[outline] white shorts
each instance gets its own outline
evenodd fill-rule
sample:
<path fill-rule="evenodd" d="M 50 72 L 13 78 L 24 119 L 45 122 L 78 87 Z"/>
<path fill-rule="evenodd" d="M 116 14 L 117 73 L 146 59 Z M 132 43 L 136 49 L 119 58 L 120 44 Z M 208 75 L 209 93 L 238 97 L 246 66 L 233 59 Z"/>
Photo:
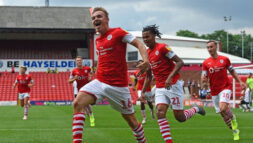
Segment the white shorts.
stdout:
<path fill-rule="evenodd" d="M 170 90 L 168 90 L 164 88 L 156 88 L 155 97 L 155 102 L 156 106 L 160 104 L 168 104 L 166 105 L 172 104 L 172 109 L 175 110 L 182 110 L 184 109 L 183 96 L 183 90 L 180 82 L 178 81 L 173 85 L 171 86 Z"/>
<path fill-rule="evenodd" d="M 145 95 L 146 99 L 148 102 L 152 102 L 153 101 L 153 97 L 151 92 L 146 92 Z M 141 96 L 141 90 L 139 90 L 137 91 L 138 95 L 138 98 L 142 97 Z"/>
<path fill-rule="evenodd" d="M 18 95 L 20 100 L 22 100 L 27 97 L 30 97 L 29 93 L 19 93 Z"/>
<path fill-rule="evenodd" d="M 212 100 L 216 111 L 216 113 L 220 113 L 219 103 L 229 103 L 230 101 L 231 94 L 231 90 L 227 89 L 226 89 L 222 91 L 217 95 L 216 96 L 212 96 Z"/>
<path fill-rule="evenodd" d="M 95 96 L 96 100 L 96 103 L 98 103 L 104 99 L 105 98 L 107 98 L 111 106 L 111 107 L 120 112 L 123 114 L 130 114 L 134 113 L 134 109 L 133 107 L 131 95 L 128 87 L 118 87 L 109 85 L 105 83 L 101 82 L 96 79 L 83 86 L 80 90 L 80 92 L 84 92 L 92 95 Z"/>

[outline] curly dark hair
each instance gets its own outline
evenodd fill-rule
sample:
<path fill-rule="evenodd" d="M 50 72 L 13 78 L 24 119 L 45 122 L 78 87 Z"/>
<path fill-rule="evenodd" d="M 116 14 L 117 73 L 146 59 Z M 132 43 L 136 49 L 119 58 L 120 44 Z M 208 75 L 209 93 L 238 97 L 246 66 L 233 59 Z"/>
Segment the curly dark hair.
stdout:
<path fill-rule="evenodd" d="M 143 28 L 142 32 L 144 32 L 148 31 L 153 34 L 160 38 L 161 38 L 162 33 L 159 32 L 159 25 L 158 27 L 155 23 L 154 25 L 149 25 Z"/>

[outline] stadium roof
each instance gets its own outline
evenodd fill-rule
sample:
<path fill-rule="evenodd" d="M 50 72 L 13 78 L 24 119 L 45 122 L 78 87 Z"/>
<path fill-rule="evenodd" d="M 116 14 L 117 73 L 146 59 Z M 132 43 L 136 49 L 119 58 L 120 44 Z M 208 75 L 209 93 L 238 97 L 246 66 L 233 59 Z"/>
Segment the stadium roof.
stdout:
<path fill-rule="evenodd" d="M 17 31 L 21 29 L 35 29 L 39 30 L 46 29 L 71 29 L 69 30 L 78 29 L 76 30 L 88 29 L 92 30 L 93 29 L 91 21 L 90 8 L 88 7 L 32 7 L 4 6 L 0 6 L 0 27 L 1 31 L 12 30 L 12 31 L 16 29 Z"/>
<path fill-rule="evenodd" d="M 210 56 L 206 48 L 196 47 L 191 47 L 186 43 L 186 45 L 184 46 L 176 46 L 170 45 L 170 46 L 175 53 L 181 58 L 182 58 L 185 64 L 202 64 L 204 60 Z M 209 40 L 202 39 L 192 38 L 177 36 L 175 36 L 163 34 L 161 38 L 161 39 L 166 40 L 183 41 L 198 42 L 202 43 L 203 45 L 203 41 L 205 43 Z M 232 64 L 249 64 L 251 63 L 250 60 L 236 56 L 218 51 L 219 56 L 220 55 L 227 56 L 230 60 Z M 142 38 L 142 32 L 140 31 L 129 31 L 130 33 L 139 38 Z"/>
<path fill-rule="evenodd" d="M 207 49 L 202 48 L 190 47 L 177 47 L 171 46 L 172 49 L 178 56 L 184 60 L 185 64 L 202 64 L 205 59 L 211 56 L 209 54 L 207 50 Z M 229 54 L 221 52 L 218 51 L 218 54 L 221 55 L 225 56 L 229 58 L 232 64 L 250 64 L 251 62 L 247 59 L 236 56 Z"/>
<path fill-rule="evenodd" d="M 191 38 L 187 37 L 177 36 L 162 34 L 161 37 L 162 39 L 175 40 L 187 41 L 200 42 L 206 42 L 209 40 L 195 38 Z M 130 33 L 137 37 L 142 37 L 142 32 L 140 31 L 129 31 Z"/>

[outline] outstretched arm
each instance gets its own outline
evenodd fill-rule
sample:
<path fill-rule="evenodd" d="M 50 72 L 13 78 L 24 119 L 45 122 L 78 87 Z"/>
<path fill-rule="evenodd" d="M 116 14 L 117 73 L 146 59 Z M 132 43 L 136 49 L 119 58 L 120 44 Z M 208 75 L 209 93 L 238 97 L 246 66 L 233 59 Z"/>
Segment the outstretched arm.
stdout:
<path fill-rule="evenodd" d="M 30 87 L 30 88 L 34 86 L 34 82 L 32 78 L 31 79 L 30 84 L 27 85 Z"/>
<path fill-rule="evenodd" d="M 170 75 L 168 77 L 165 83 L 165 88 L 170 88 L 170 87 L 172 84 L 172 79 L 177 73 L 178 75 L 178 73 L 184 64 L 184 63 L 181 58 L 180 58 L 176 55 L 175 55 L 170 59 L 172 60 L 176 63 L 175 66 L 175 67 L 172 71 Z"/>
<path fill-rule="evenodd" d="M 150 67 L 146 73 L 146 76 L 143 87 L 141 92 L 141 96 L 140 100 L 144 102 L 145 100 L 145 93 L 150 86 L 152 79 L 152 73 Z"/>
<path fill-rule="evenodd" d="M 13 85 L 13 90 L 14 90 L 17 84 L 17 80 L 15 80 L 15 83 Z"/>
<path fill-rule="evenodd" d="M 246 87 L 245 83 L 243 83 L 234 69 L 230 70 L 229 69 L 230 74 L 234 77 L 232 78 L 235 78 L 236 81 L 239 82 L 240 85 L 242 89 L 246 89 Z"/>
<path fill-rule="evenodd" d="M 148 68 L 149 66 L 148 55 L 147 51 L 145 47 L 139 40 L 135 38 L 130 44 L 136 47 L 139 51 L 142 57 L 143 61 L 144 62 L 140 64 L 136 67 L 140 69 L 140 74 L 144 73 Z"/>

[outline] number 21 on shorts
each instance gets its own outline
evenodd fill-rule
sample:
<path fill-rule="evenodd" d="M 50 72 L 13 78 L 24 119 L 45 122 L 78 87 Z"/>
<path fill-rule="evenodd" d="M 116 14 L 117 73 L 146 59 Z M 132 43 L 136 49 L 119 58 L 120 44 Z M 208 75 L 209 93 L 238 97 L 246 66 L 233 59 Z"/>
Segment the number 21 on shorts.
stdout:
<path fill-rule="evenodd" d="M 180 104 L 179 97 L 175 97 L 171 98 L 172 105 L 179 105 Z"/>

